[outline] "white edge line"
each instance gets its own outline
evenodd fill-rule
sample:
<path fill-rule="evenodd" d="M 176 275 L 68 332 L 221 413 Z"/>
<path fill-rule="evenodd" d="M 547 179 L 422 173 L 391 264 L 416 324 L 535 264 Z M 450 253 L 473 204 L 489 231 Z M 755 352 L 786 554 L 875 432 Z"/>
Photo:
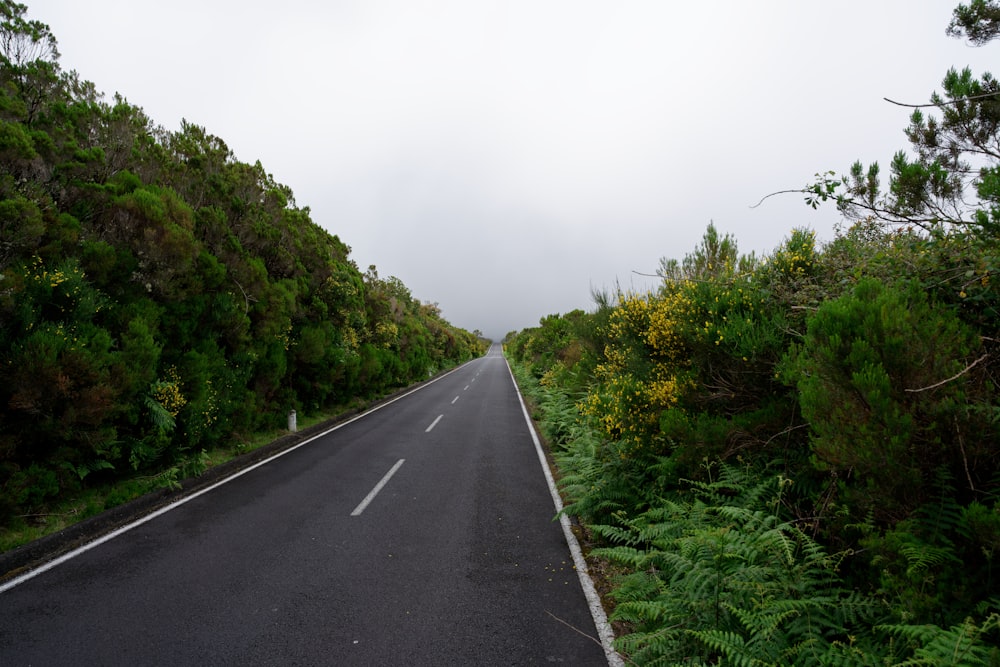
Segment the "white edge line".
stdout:
<path fill-rule="evenodd" d="M 351 513 L 351 516 L 359 516 L 378 494 L 402 465 L 406 459 L 400 459 L 382 478 L 361 502 Z"/>
<path fill-rule="evenodd" d="M 183 505 L 190 501 L 301 447 L 344 427 L 426 387 L 461 369 L 465 363 L 448 372 L 396 397 L 375 406 L 368 410 L 353 417 L 253 465 L 243 469 L 205 488 L 179 499 L 174 502 L 79 547 L 14 578 L 0 584 L 0 594 L 5 592 L 92 549 Z"/>
<path fill-rule="evenodd" d="M 613 648 L 614 634 L 593 582 L 589 574 L 587 565 L 578 542 L 570 527 L 569 517 L 562 513 L 563 504 L 540 442 L 509 364 L 504 357 L 509 373 L 520 403 L 522 411 L 546 479 L 566 539 L 586 598 L 610 667 L 624 667 L 624 660 Z"/>
<path fill-rule="evenodd" d="M 444 415 L 442 415 L 444 414 L 440 415 L 425 429 L 425 433 L 429 432 L 440 422 Z"/>

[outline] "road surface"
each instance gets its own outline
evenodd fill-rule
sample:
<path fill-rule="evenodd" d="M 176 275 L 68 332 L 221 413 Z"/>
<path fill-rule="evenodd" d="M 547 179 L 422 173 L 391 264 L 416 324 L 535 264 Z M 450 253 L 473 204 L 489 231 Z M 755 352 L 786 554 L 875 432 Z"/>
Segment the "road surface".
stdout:
<path fill-rule="evenodd" d="M 489 354 L 363 417 L 333 430 L 0 593 L 0 665 L 608 665 L 560 523 L 553 520 L 553 501 L 506 364 L 496 345 Z"/>

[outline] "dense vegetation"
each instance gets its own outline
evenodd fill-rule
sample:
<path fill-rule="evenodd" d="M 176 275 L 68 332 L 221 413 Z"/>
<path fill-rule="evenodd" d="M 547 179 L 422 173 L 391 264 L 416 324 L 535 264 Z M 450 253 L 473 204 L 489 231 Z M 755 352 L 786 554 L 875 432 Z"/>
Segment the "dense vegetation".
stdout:
<path fill-rule="evenodd" d="M 362 274 L 350 259 L 348 246 L 310 220 L 310 209 L 297 207 L 290 188 L 274 181 L 261 164 L 239 162 L 221 139 L 186 121 L 178 131 L 165 131 L 120 96 L 107 103 L 91 84 L 60 68 L 56 40 L 44 24 L 26 19 L 26 6 L 0 0 L 0 526 L 8 526 L 87 484 L 138 475 L 169 480 L 198 470 L 204 451 L 284 423 L 290 408 L 309 413 L 371 398 L 484 352 L 478 336 L 448 325 L 435 305 L 418 302 L 397 278 L 380 278 L 373 266 Z"/>
<path fill-rule="evenodd" d="M 560 466 L 569 511 L 587 526 L 599 556 L 618 569 L 612 618 L 620 624 L 619 649 L 636 664 L 851 665 L 1000 665 L 1000 403 L 997 392 L 1000 293 L 995 276 L 1000 258 L 1000 89 L 992 76 L 950 71 L 932 101 L 940 118 L 914 110 L 907 132 L 914 155 L 896 154 L 884 191 L 877 166 L 856 165 L 841 179 L 827 173 L 801 191 L 812 206 L 834 201 L 852 222 L 824 245 L 807 230 L 795 230 L 765 258 L 739 254 L 735 239 L 709 226 L 700 245 L 682 259 L 661 262 L 662 284 L 655 293 L 598 295 L 596 311 L 547 316 L 537 327 L 508 335 L 506 352 L 523 387 L 535 400 L 543 428 Z M 950 32 L 984 44 L 1000 31 L 1000 6 L 982 0 L 957 8 Z"/>

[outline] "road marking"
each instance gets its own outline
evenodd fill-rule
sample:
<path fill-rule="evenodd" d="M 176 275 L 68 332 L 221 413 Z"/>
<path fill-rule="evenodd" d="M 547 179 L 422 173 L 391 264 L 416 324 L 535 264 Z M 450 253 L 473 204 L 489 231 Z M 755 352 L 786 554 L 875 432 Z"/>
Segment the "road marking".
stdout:
<path fill-rule="evenodd" d="M 625 662 L 613 647 L 614 634 L 595 587 L 578 541 L 571 528 L 569 518 L 563 511 L 562 500 L 547 460 L 510 366 L 505 357 L 504 359 L 521 406 L 522 412 L 544 473 L 562 530 L 569 547 L 581 586 L 589 605 L 594 622 L 610 667 L 624 667 Z"/>
<path fill-rule="evenodd" d="M 383 477 L 355 509 L 351 512 L 351 516 L 359 516 L 366 508 L 403 464 L 406 459 L 400 459 Z"/>
<path fill-rule="evenodd" d="M 425 430 L 425 432 L 430 432 L 438 423 L 443 417 L 444 415 L 442 414 L 437 417 Z"/>
<path fill-rule="evenodd" d="M 469 389 L 469 385 L 466 385 L 463 390 L 463 391 L 467 391 Z"/>
<path fill-rule="evenodd" d="M 174 502 L 79 547 L 52 560 L 46 562 L 33 569 L 0 584 L 0 594 L 11 589 L 78 556 L 142 525 L 252 471 L 348 425 L 372 414 L 383 408 L 425 388 L 462 368 L 464 364 L 397 396 L 377 405 L 368 410 L 342 422 L 338 423 L 327 429 L 271 456 L 218 481 L 200 490 L 180 498 Z"/>
<path fill-rule="evenodd" d="M 451 403 L 453 405 L 459 400 L 459 396 L 456 396 Z"/>

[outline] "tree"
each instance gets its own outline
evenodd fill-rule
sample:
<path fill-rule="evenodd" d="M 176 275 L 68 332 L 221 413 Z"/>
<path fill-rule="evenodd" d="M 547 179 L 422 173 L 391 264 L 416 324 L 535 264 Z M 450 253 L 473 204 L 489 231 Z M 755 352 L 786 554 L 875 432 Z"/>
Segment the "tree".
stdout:
<path fill-rule="evenodd" d="M 44 101 L 55 87 L 57 82 L 59 52 L 56 40 L 47 25 L 38 21 L 25 20 L 26 6 L 9 0 L 0 0 L 0 70 L 3 74 L 0 84 L 12 83 L 24 104 L 25 124 L 30 125 Z"/>
<path fill-rule="evenodd" d="M 138 472 L 168 479 L 197 470 L 199 450 L 280 422 L 291 407 L 317 413 L 415 381 L 486 350 L 481 341 L 445 321 L 436 305 L 422 305 L 398 279 L 363 275 L 349 257 L 350 247 L 311 220 L 309 207 L 297 208 L 291 188 L 276 181 L 260 162 L 239 162 L 222 139 L 189 122 L 169 133 L 119 94 L 108 104 L 92 84 L 59 69 L 56 42 L 46 25 L 25 19 L 26 7 L 9 0 L 0 0 L 0 523 L 38 511 L 53 498 L 88 484 Z"/>
<path fill-rule="evenodd" d="M 956 479 L 967 477 L 970 491 L 988 485 L 988 480 L 974 479 L 976 469 L 994 469 L 987 462 L 995 453 L 974 414 L 981 404 L 968 360 L 981 353 L 976 333 L 959 319 L 954 310 L 932 302 L 918 281 L 890 286 L 875 278 L 865 278 L 847 295 L 823 303 L 809 319 L 803 341 L 790 355 L 786 375 L 797 386 L 803 415 L 813 431 L 813 450 L 819 466 L 859 480 L 854 503 L 862 516 L 870 510 L 878 520 L 894 514 L 905 516 L 927 500 L 931 480 L 943 469 Z"/>
<path fill-rule="evenodd" d="M 699 246 L 691 253 L 687 254 L 680 263 L 675 259 L 661 258 L 658 274 L 666 280 L 694 279 L 699 280 L 711 279 L 732 274 L 739 260 L 737 243 L 730 233 L 720 237 L 714 222 L 710 222 Z"/>
<path fill-rule="evenodd" d="M 997 37 L 1000 32 L 1000 7 L 992 0 L 975 0 L 967 5 L 960 4 L 954 11 L 954 15 L 946 33 L 954 37 L 960 37 L 964 34 L 976 46 L 982 45 Z"/>
<path fill-rule="evenodd" d="M 28 8 L 24 5 L 6 0 L 0 0 L 0 57 L 6 65 L 18 68 L 39 60 L 54 62 L 59 56 L 56 40 L 48 26 L 38 21 L 27 21 L 24 16 Z"/>
<path fill-rule="evenodd" d="M 853 219 L 872 217 L 887 223 L 915 226 L 930 231 L 945 226 L 976 229 L 985 228 L 991 233 L 1000 228 L 1000 83 L 988 72 L 977 79 L 968 68 L 958 71 L 952 67 L 942 81 L 943 95 L 934 91 L 928 104 L 899 104 L 913 109 L 905 132 L 915 155 L 897 152 L 891 161 L 887 187 L 883 187 L 880 168 L 877 162 L 865 167 L 860 161 L 853 164 L 847 175 L 837 178 L 834 171 L 820 174 L 815 182 L 802 191 L 811 207 L 833 198 L 844 214 Z M 947 33 L 957 37 L 966 35 L 975 46 L 985 44 L 1000 35 L 1000 6 L 992 0 L 975 0 L 968 5 L 958 5 Z M 940 117 L 925 113 L 924 108 L 938 108 Z"/>

